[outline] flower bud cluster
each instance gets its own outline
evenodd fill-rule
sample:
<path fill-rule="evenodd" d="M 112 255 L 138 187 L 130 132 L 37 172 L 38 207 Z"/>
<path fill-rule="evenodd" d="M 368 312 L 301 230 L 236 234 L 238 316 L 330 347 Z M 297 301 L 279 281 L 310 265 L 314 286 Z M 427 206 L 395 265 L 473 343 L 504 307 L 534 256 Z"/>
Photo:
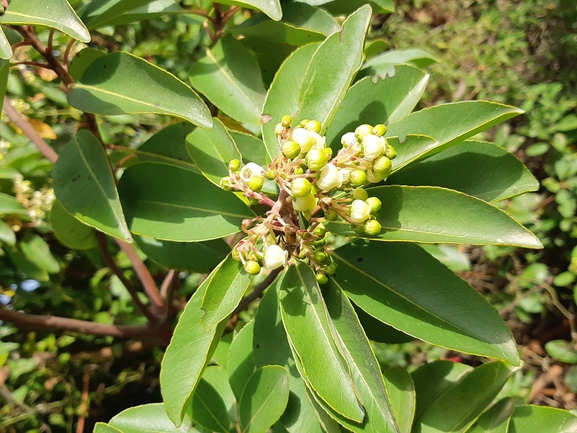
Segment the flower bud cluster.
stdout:
<path fill-rule="evenodd" d="M 274 129 L 278 139 L 280 153 L 266 168 L 251 162 L 244 164 L 235 159 L 229 162 L 229 175 L 221 180 L 221 188 L 242 191 L 252 204 L 260 203 L 271 208 L 264 216 L 243 222 L 243 231 L 248 235 L 233 248 L 233 256 L 242 262 L 248 273 L 259 274 L 261 267 L 272 269 L 286 265 L 289 260 L 298 259 L 306 262 L 315 270 L 319 283 L 324 284 L 336 270 L 336 266 L 326 248 L 325 229 L 321 222 L 342 219 L 351 224 L 355 232 L 375 237 L 382 231 L 376 215 L 382 204 L 377 197 L 369 197 L 365 186 L 382 181 L 390 175 L 396 151 L 385 139 L 386 126 L 382 124 L 374 126 L 364 124 L 343 135 L 341 139 L 342 146 L 334 156 L 331 148 L 326 146 L 326 138 L 321 134 L 322 126 L 317 120 L 304 120 L 291 128 L 292 118 L 286 114 Z M 266 180 L 275 182 L 279 191 L 276 201 L 262 192 Z"/>

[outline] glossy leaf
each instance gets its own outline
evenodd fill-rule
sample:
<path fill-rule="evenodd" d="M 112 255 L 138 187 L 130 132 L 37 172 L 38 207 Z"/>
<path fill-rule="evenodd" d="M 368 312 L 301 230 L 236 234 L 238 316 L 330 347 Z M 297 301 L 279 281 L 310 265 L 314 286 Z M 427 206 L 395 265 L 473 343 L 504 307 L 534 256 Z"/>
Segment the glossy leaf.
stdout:
<path fill-rule="evenodd" d="M 115 428 L 114 432 L 119 431 L 123 433 L 179 433 L 190 432 L 191 424 L 189 419 L 179 427 L 177 428 L 168 417 L 162 403 L 156 403 L 137 406 L 132 407 L 121 412 L 112 418 L 109 423 L 111 427 Z"/>
<path fill-rule="evenodd" d="M 331 326 L 321 293 L 313 273 L 309 267 L 299 263 L 298 265 L 289 267 L 284 276 L 281 283 L 279 296 L 281 308 L 281 316 L 292 348 L 302 364 L 306 379 L 322 399 L 337 412 L 348 419 L 358 422 L 363 421 L 364 413 L 357 397 L 347 363 L 340 351 L 331 333 Z M 310 345 L 310 341 L 315 341 L 315 346 Z"/>
<path fill-rule="evenodd" d="M 399 431 L 403 433 L 410 433 L 413 420 L 415 413 L 415 406 L 416 406 L 414 385 L 410 374 L 405 370 L 399 367 L 392 367 L 384 372 L 384 376 L 389 396 L 394 417 L 399 427 Z"/>
<path fill-rule="evenodd" d="M 515 403 L 512 398 L 508 397 L 497 402 L 480 416 L 472 427 L 466 431 L 469 433 L 508 433 L 509 425 L 512 413 L 515 409 Z"/>
<path fill-rule="evenodd" d="M 12 0 L 7 10 L 0 18 L 0 23 L 18 25 L 36 25 L 45 26 L 56 29 L 82 42 L 88 43 L 92 40 L 89 31 L 66 0 Z"/>
<path fill-rule="evenodd" d="M 349 365 L 354 385 L 365 410 L 365 417 L 360 425 L 349 422 L 341 417 L 338 421 L 353 432 L 371 432 L 378 433 L 393 432 L 398 433 L 399 429 L 394 420 L 379 365 L 357 316 L 350 302 L 332 278 L 329 286 L 324 288 L 323 295 L 331 320 L 334 325 L 333 335 L 338 343 L 341 352 L 345 357 Z"/>
<path fill-rule="evenodd" d="M 244 7 L 258 10 L 263 12 L 267 15 L 274 20 L 280 20 L 282 17 L 282 11 L 281 6 L 279 0 L 242 0 L 244 1 L 236 0 L 222 0 L 219 2 L 223 4 L 238 5 Z"/>
<path fill-rule="evenodd" d="M 374 240 L 405 242 L 473 244 L 484 245 L 509 245 L 530 248 L 542 248 L 540 241 L 529 231 L 501 210 L 496 207 L 481 200 L 456 191 L 435 187 L 381 186 L 368 189 L 369 195 L 379 198 L 384 204 L 377 217 L 382 226 L 381 234 L 369 239 Z M 328 225 L 332 232 L 345 236 L 358 236 L 346 221 L 340 220 Z"/>
<path fill-rule="evenodd" d="M 416 245 L 400 243 L 357 242 L 336 249 L 332 254 L 339 266 L 335 279 L 355 304 L 374 317 L 408 334 L 431 343 L 463 352 L 504 359 L 514 364 L 520 363 L 515 343 L 510 331 L 495 310 L 479 293 Z"/>
<path fill-rule="evenodd" d="M 115 52 L 98 58 L 91 63 L 75 86 L 68 94 L 68 102 L 77 109 L 91 113 L 109 115 L 150 113 L 170 115 L 183 119 L 199 126 L 211 128 L 212 120 L 208 108 L 193 90 L 173 75 L 141 58 L 125 52 Z"/>
<path fill-rule="evenodd" d="M 352 12 L 363 5 L 368 3 L 372 8 L 374 13 L 390 13 L 394 11 L 394 5 L 392 0 L 374 0 L 370 1 L 360 0 L 306 0 L 307 3 L 317 5 L 321 5 L 322 8 L 328 10 L 334 15 L 341 14 L 347 14 Z"/>
<path fill-rule="evenodd" d="M 395 167 L 403 166 L 412 161 L 432 155 L 491 127 L 523 113 L 523 111 L 514 107 L 485 101 L 467 101 L 439 105 L 413 113 L 399 121 L 389 125 L 386 137 L 398 136 L 401 142 L 396 148 L 398 156 L 395 160 Z M 403 146 L 404 139 L 407 134 L 425 135 L 434 138 L 436 142 L 425 142 L 420 145 Z"/>
<path fill-rule="evenodd" d="M 54 190 L 56 196 L 66 210 L 75 217 L 84 223 L 117 238 L 132 242 L 132 237 L 128 229 L 118 195 L 112 171 L 106 153 L 96 138 L 89 132 L 85 130 L 80 130 L 66 147 L 55 164 L 53 172 Z"/>
<path fill-rule="evenodd" d="M 327 132 L 327 142 L 335 149 L 340 149 L 341 145 L 340 140 L 343 134 L 353 130 L 361 124 L 366 123 L 373 125 L 380 123 L 388 124 L 397 122 L 409 114 L 419 100 L 426 86 L 429 76 L 418 69 L 410 66 L 398 66 L 395 76 L 384 79 L 380 79 L 374 82 L 368 77 L 356 83 L 350 88 L 338 110 L 332 123 Z"/>
<path fill-rule="evenodd" d="M 272 161 L 280 152 L 278 140 L 274 132 L 275 127 L 281 120 L 284 115 L 288 114 L 292 116 L 296 115 L 299 110 L 299 92 L 302 86 L 304 76 L 313 55 L 316 51 L 319 45 L 317 44 L 309 44 L 295 51 L 289 56 L 288 56 L 279 69 L 268 91 L 263 109 L 263 115 L 268 117 L 270 120 L 262 124 L 262 134 L 266 149 Z"/>
<path fill-rule="evenodd" d="M 216 185 L 219 185 L 220 181 L 223 177 L 228 176 L 228 163 L 233 159 L 241 160 L 242 156 L 235 143 L 220 120 L 215 119 L 213 123 L 213 128 L 207 130 L 198 128 L 188 135 L 187 140 L 187 150 L 191 158 L 199 170 L 205 177 Z"/>
<path fill-rule="evenodd" d="M 51 274 L 56 274 L 60 272 L 60 265 L 59 263 L 52 254 L 49 246 L 43 238 L 36 234 L 32 234 L 25 237 L 20 243 L 20 248 L 28 260 L 40 268 Z"/>
<path fill-rule="evenodd" d="M 202 176 L 180 168 L 163 164 L 151 163 L 141 163 L 128 168 L 123 175 L 119 184 L 119 191 L 131 230 L 137 234 L 172 241 L 201 241 L 219 238 L 238 232 L 242 220 L 254 216 L 251 210 L 233 194 L 216 187 Z"/>
<path fill-rule="evenodd" d="M 216 239 L 203 242 L 177 242 L 165 241 L 152 238 L 137 236 L 135 239 L 139 247 L 148 258 L 168 268 L 203 273 L 209 273 L 223 260 L 230 251 L 230 247 L 221 239 Z"/>
<path fill-rule="evenodd" d="M 415 433 L 464 432 L 488 406 L 498 394 L 513 371 L 503 362 L 490 362 L 476 368 L 465 376 L 456 384 L 449 388 L 434 401 L 430 405 L 416 422 Z"/>
<path fill-rule="evenodd" d="M 94 433 L 125 433 L 107 424 L 101 422 L 97 422 L 95 425 L 94 429 Z"/>
<path fill-rule="evenodd" d="M 75 81 L 78 81 L 89 66 L 98 58 L 107 54 L 105 52 L 90 48 L 84 48 L 75 55 L 69 65 L 69 72 L 72 77 Z"/>
<path fill-rule="evenodd" d="M 537 190 L 539 185 L 537 181 L 526 167 L 510 153 L 495 144 L 475 141 L 466 141 L 409 166 L 395 173 L 387 179 L 387 183 L 394 184 L 418 186 L 422 185 L 437 186 L 457 190 L 484 200 L 493 202 L 528 192 Z"/>
<path fill-rule="evenodd" d="M 0 242 L 4 243 L 10 246 L 14 246 L 16 243 L 16 236 L 11 226 L 2 220 L 0 220 Z"/>
<path fill-rule="evenodd" d="M 1 27 L 0 28 L 0 59 L 9 59 L 12 57 L 13 53 L 10 43 L 6 37 Z M 0 61 L 0 72 L 4 67 L 4 63 Z M 0 80 L 4 81 L 3 77 L 4 73 L 0 73 Z M 4 94 L 3 90 L 0 95 Z M 2 87 L 0 84 L 0 90 Z"/>
<path fill-rule="evenodd" d="M 251 321 L 240 330 L 233 340 L 231 344 L 228 356 L 228 373 L 230 385 L 237 401 L 240 401 L 245 386 L 255 369 L 255 359 L 253 351 L 253 341 L 254 321 Z"/>
<path fill-rule="evenodd" d="M 193 420 L 197 422 L 205 428 L 213 432 L 228 433 L 230 425 L 230 419 L 228 415 L 227 408 L 223 400 L 217 391 L 205 380 L 201 378 L 196 388 L 192 397 L 192 411 L 191 415 Z"/>
<path fill-rule="evenodd" d="M 340 31 L 330 36 L 323 42 L 315 53 L 310 62 L 303 79 L 298 101 L 300 108 L 297 119 L 316 119 L 322 124 L 321 132 L 326 131 L 341 103 L 355 74 L 361 66 L 364 41 L 371 15 L 371 7 L 363 6 L 348 17 L 345 21 Z"/>
<path fill-rule="evenodd" d="M 205 312 L 200 308 L 205 291 L 212 280 L 218 273 L 218 267 L 207 278 L 190 299 L 179 319 L 169 346 L 166 350 L 161 366 L 160 380 L 164 406 L 171 421 L 177 426 L 181 426 L 186 409 L 186 405 L 199 382 L 204 369 L 216 347 L 226 324 L 226 320 L 209 330 L 202 327 L 200 321 Z"/>
<path fill-rule="evenodd" d="M 416 393 L 418 396 L 415 417 L 418 419 L 431 404 L 444 392 L 449 388 L 453 386 L 467 374 L 474 369 L 466 364 L 455 362 L 440 360 L 422 365 L 411 373 L 415 387 Z"/>
<path fill-rule="evenodd" d="M 209 284 L 204 295 L 202 302 L 201 307 L 205 312 L 201 319 L 201 325 L 207 329 L 211 329 L 223 320 L 227 318 L 238 305 L 252 281 L 252 276 L 245 271 L 241 263 L 229 255 L 222 263 L 219 267 L 218 274 L 218 278 L 213 279 Z"/>
<path fill-rule="evenodd" d="M 50 278 L 48 272 L 31 261 L 28 258 L 21 249 L 18 243 L 16 248 L 12 247 L 5 249 L 10 259 L 18 270 L 21 273 L 25 274 L 26 278 L 33 279 L 39 281 L 49 281 Z"/>
<path fill-rule="evenodd" d="M 135 150 L 135 152 L 141 162 L 158 162 L 177 166 L 198 173 L 199 171 L 187 151 L 186 139 L 189 134 L 195 130 L 195 126 L 187 122 L 177 122 L 166 127 L 151 137 Z"/>
<path fill-rule="evenodd" d="M 509 428 L 508 433 L 572 433 L 577 431 L 577 417 L 569 412 L 554 408 L 529 405 L 524 406 L 517 406 L 512 416 Z"/>
<path fill-rule="evenodd" d="M 57 199 L 53 204 L 50 214 L 50 223 L 58 240 L 64 245 L 70 248 L 78 250 L 83 250 L 96 247 L 98 244 L 95 234 L 96 232 L 94 228 L 82 223 L 68 212 Z"/>
<path fill-rule="evenodd" d="M 281 366 L 271 365 L 259 368 L 252 375 L 247 383 L 239 403 L 239 415 L 241 427 L 243 433 L 265 433 L 280 417 L 284 411 L 288 401 L 289 395 L 289 375 L 287 370 Z"/>
<path fill-rule="evenodd" d="M 26 210 L 20 202 L 13 196 L 4 193 L 0 193 L 0 215 L 25 215 L 27 214 Z"/>
<path fill-rule="evenodd" d="M 206 368 L 202 378 L 216 391 L 223 401 L 229 416 L 229 420 L 233 420 L 237 418 L 236 413 L 236 399 L 228 380 L 228 376 L 226 367 L 219 365 L 211 365 Z M 218 351 L 218 347 L 213 356 L 213 360 L 214 362 Z M 220 340 L 219 346 L 223 343 L 223 339 Z"/>
<path fill-rule="evenodd" d="M 369 75 L 384 78 L 387 76 L 394 76 L 396 73 L 397 65 L 413 65 L 419 68 L 424 68 L 439 61 L 426 51 L 419 49 L 405 49 L 403 50 L 391 50 L 375 56 L 366 62 L 359 73 L 359 75 L 364 76 Z"/>
<path fill-rule="evenodd" d="M 574 346 L 574 345 L 567 341 L 563 340 L 550 340 L 545 345 L 545 349 L 549 356 L 559 361 L 570 364 L 577 364 L 577 351 Z"/>
<path fill-rule="evenodd" d="M 257 62 L 241 43 L 231 35 L 225 35 L 215 46 L 206 50 L 206 56 L 193 65 L 189 74 L 189 78 L 193 86 L 204 95 L 215 105 L 229 116 L 236 120 L 257 125 L 261 124 L 261 116 L 266 92 L 263 84 L 259 66 Z"/>
<path fill-rule="evenodd" d="M 264 167 L 267 163 L 267 153 L 263 141 L 252 135 L 247 134 L 231 130 L 227 130 L 234 141 L 242 156 L 242 160 L 246 162 L 253 162 Z"/>

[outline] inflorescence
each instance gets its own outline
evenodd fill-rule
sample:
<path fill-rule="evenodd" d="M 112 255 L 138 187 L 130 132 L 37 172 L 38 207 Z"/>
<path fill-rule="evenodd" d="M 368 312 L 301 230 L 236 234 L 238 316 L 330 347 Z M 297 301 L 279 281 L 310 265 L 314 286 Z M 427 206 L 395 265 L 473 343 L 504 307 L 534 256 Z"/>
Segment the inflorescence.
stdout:
<path fill-rule="evenodd" d="M 326 250 L 326 230 L 323 224 L 340 219 L 350 223 L 355 232 L 376 237 L 382 230 L 376 216 L 383 203 L 376 197 L 369 197 L 365 186 L 382 181 L 390 175 L 396 152 L 384 137 L 386 126 L 382 124 L 373 126 L 364 123 L 341 137 L 342 147 L 334 157 L 332 148 L 326 146 L 326 138 L 320 134 L 322 124 L 315 120 L 302 120 L 296 128 L 291 128 L 292 118 L 286 114 L 275 128 L 279 144 L 280 153 L 266 168 L 252 162 L 243 165 L 238 159 L 233 159 L 228 166 L 229 176 L 221 179 L 221 188 L 242 191 L 252 204 L 262 204 L 271 207 L 265 215 L 243 221 L 242 228 L 247 235 L 233 249 L 233 257 L 241 261 L 248 273 L 255 275 L 259 273 L 262 265 L 271 270 L 285 265 L 294 257 L 308 263 L 314 270 L 319 283 L 324 284 L 336 270 L 336 264 Z M 267 184 L 279 186 L 276 202 L 262 191 L 267 188 Z"/>

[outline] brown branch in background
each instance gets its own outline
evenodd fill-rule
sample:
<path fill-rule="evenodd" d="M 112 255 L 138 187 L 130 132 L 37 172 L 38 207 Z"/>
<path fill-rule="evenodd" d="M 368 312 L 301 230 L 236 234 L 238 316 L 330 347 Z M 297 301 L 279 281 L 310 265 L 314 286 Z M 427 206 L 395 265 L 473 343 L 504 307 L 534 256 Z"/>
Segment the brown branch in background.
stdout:
<path fill-rule="evenodd" d="M 48 40 L 47 43 L 47 53 L 53 54 L 53 40 L 55 29 L 53 28 L 50 29 Z"/>
<path fill-rule="evenodd" d="M 158 322 L 158 317 L 149 310 L 148 307 L 141 302 L 136 290 L 113 259 L 108 248 L 106 236 L 102 233 L 97 231 L 96 234 L 99 246 L 104 260 L 106 264 L 114 274 L 118 277 L 129 293 L 133 301 L 141 313 L 151 322 Z"/>
<path fill-rule="evenodd" d="M 259 284 L 255 288 L 253 292 L 241 300 L 241 301 L 237 307 L 230 316 L 232 317 L 247 309 L 250 304 L 257 299 L 262 297 L 263 293 L 266 288 L 270 286 L 277 276 L 284 268 L 280 267 L 270 272 L 264 280 Z"/>
<path fill-rule="evenodd" d="M 174 282 L 177 276 L 176 271 L 174 270 L 170 270 L 167 274 L 161 286 L 160 292 L 160 296 L 164 299 L 166 300 L 170 289 Z"/>
<path fill-rule="evenodd" d="M 23 62 L 19 62 L 11 63 L 11 66 L 24 65 L 37 67 L 53 70 L 53 69 L 50 65 L 38 62 L 30 61 L 21 61 Z"/>
<path fill-rule="evenodd" d="M 76 41 L 75 39 L 71 39 L 68 43 L 63 56 L 63 64 L 64 68 L 68 71 L 69 59 L 70 52 L 73 46 Z"/>
<path fill-rule="evenodd" d="M 83 433 L 84 431 L 85 420 L 88 413 L 89 407 L 88 397 L 90 378 L 90 372 L 91 368 L 88 367 L 84 369 L 83 376 L 83 389 L 82 393 L 81 402 L 79 409 L 80 414 L 77 425 L 76 433 Z"/>

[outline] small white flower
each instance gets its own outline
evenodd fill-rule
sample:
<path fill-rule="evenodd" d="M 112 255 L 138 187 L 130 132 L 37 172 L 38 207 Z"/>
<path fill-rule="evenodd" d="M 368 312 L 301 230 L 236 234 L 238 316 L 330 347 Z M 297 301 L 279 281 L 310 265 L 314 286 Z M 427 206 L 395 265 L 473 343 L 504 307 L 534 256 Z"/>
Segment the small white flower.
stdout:
<path fill-rule="evenodd" d="M 295 128 L 291 134 L 291 140 L 296 142 L 300 145 L 301 149 L 301 153 L 306 153 L 316 144 L 316 140 L 313 134 L 316 134 L 303 128 Z"/>
<path fill-rule="evenodd" d="M 315 132 L 310 131 L 315 141 L 315 145 L 314 143 L 313 147 L 318 149 L 321 150 L 325 148 L 326 146 L 326 138 Z"/>
<path fill-rule="evenodd" d="M 279 246 L 275 244 L 268 246 L 264 255 L 264 264 L 266 268 L 271 269 L 275 269 L 281 266 L 285 266 L 288 258 L 288 251 L 284 250 Z"/>
<path fill-rule="evenodd" d="M 259 175 L 261 176 L 264 175 L 264 168 L 254 162 L 250 162 L 241 168 L 240 172 L 240 176 L 242 180 L 247 184 L 254 176 Z"/>
<path fill-rule="evenodd" d="M 370 134 L 365 136 L 362 142 L 363 146 L 363 151 L 365 159 L 373 160 L 383 154 L 385 150 L 385 139 L 382 137 L 378 137 L 374 135 Z"/>
<path fill-rule="evenodd" d="M 293 208 L 297 211 L 303 212 L 312 210 L 316 207 L 318 200 L 311 192 L 307 196 L 303 197 L 297 197 L 293 202 Z"/>
<path fill-rule="evenodd" d="M 359 224 L 363 223 L 364 221 L 368 219 L 371 214 L 371 206 L 364 201 L 356 199 L 352 202 L 350 210 L 350 218 L 354 223 Z"/>
<path fill-rule="evenodd" d="M 329 191 L 335 188 L 339 188 L 342 183 L 341 175 L 338 168 L 334 165 L 329 163 L 323 167 L 320 171 L 320 175 L 316 185 L 322 190 L 325 191 Z"/>
<path fill-rule="evenodd" d="M 344 168 L 339 170 L 339 173 L 341 177 L 341 184 L 345 184 L 349 182 L 350 180 L 350 178 L 349 178 L 351 170 L 349 169 Z"/>
<path fill-rule="evenodd" d="M 345 134 L 344 134 L 341 139 L 341 144 L 345 147 L 351 146 L 357 142 L 355 133 L 353 132 L 349 132 Z"/>

